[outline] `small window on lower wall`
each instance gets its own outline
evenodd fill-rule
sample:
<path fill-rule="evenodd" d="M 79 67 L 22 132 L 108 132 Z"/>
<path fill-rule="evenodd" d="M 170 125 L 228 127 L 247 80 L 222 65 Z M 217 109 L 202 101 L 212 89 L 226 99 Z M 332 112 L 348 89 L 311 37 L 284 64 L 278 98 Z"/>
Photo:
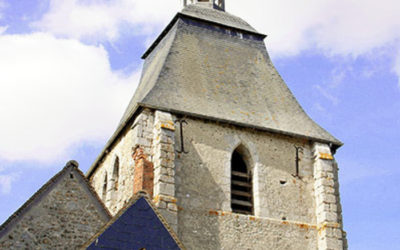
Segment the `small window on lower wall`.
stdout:
<path fill-rule="evenodd" d="M 253 197 L 252 182 L 251 173 L 248 168 L 241 154 L 235 150 L 232 155 L 231 166 L 231 204 L 232 212 L 236 213 L 249 214 L 249 215 L 253 214 Z"/>
<path fill-rule="evenodd" d="M 107 172 L 105 172 L 103 186 L 102 195 L 102 199 L 104 203 L 106 201 L 107 191 L 108 178 L 107 177 Z"/>

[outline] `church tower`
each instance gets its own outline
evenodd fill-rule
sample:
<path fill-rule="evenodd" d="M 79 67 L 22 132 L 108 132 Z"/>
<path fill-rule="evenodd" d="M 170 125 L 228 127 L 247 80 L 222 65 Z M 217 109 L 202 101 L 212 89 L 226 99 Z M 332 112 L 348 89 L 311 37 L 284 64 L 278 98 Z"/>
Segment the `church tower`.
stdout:
<path fill-rule="evenodd" d="M 113 214 L 121 210 L 135 193 L 144 190 L 150 194 L 155 204 L 187 249 L 346 249 L 346 236 L 343 228 L 338 183 L 338 168 L 333 154 L 343 144 L 308 117 L 273 66 L 264 43 L 265 37 L 242 19 L 225 12 L 225 0 L 182 0 L 183 8 L 142 56 L 144 63 L 140 83 L 117 129 L 87 174 L 94 188 Z"/>

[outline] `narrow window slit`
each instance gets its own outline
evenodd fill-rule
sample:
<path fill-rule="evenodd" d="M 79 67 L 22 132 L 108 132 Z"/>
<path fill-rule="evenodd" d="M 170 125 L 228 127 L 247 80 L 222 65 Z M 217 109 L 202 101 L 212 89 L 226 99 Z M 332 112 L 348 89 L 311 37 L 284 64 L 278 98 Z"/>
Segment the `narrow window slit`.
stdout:
<path fill-rule="evenodd" d="M 113 180 L 114 184 L 113 188 L 116 192 L 118 190 L 119 186 L 119 157 L 116 157 L 114 164 L 113 175 Z"/>
<path fill-rule="evenodd" d="M 107 194 L 107 183 L 108 181 L 107 176 L 107 172 L 105 172 L 104 180 L 103 184 L 102 197 L 103 202 L 105 202 Z"/>

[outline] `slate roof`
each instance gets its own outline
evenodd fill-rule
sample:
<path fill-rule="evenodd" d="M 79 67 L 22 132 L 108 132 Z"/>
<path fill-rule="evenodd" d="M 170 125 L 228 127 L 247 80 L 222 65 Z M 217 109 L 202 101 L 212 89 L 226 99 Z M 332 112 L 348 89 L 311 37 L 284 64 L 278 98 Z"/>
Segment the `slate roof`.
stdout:
<path fill-rule="evenodd" d="M 170 228 L 165 220 L 157 211 L 157 210 L 148 199 L 146 194 L 140 193 L 130 201 L 127 206 L 123 209 L 92 238 L 85 244 L 81 247 L 88 249 L 144 249 L 149 250 L 166 249 L 184 249 L 183 245 L 178 239 L 174 232 Z"/>
<path fill-rule="evenodd" d="M 95 191 L 92 187 L 83 173 L 79 170 L 77 161 L 69 161 L 63 169 L 54 176 L 46 183 L 33 195 L 13 214 L 0 226 L 0 238 L 7 232 L 9 228 L 21 218 L 23 217 L 25 213 L 29 211 L 30 208 L 42 199 L 47 193 L 51 191 L 54 186 L 66 175 L 72 172 L 78 173 L 75 175 L 81 178 L 81 180 L 90 192 L 93 198 L 97 204 L 100 210 L 107 219 L 107 220 L 112 217 L 108 210 L 100 199 Z"/>
<path fill-rule="evenodd" d="M 241 19 L 225 12 L 193 5 L 189 5 L 177 15 L 143 56 L 145 60 L 139 85 L 121 120 L 120 124 L 103 151 L 88 172 L 88 177 L 92 174 L 103 154 L 113 143 L 123 129 L 141 108 L 145 107 L 169 112 L 223 122 L 240 126 L 258 129 L 326 143 L 331 143 L 337 148 L 343 144 L 313 121 L 303 110 L 271 62 L 263 40 L 265 37 Z"/>

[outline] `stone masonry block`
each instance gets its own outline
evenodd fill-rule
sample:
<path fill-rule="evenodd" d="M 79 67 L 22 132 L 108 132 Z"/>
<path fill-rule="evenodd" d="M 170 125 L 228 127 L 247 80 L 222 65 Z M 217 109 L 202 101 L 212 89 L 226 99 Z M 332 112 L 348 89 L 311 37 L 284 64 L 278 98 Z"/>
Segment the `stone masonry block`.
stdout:
<path fill-rule="evenodd" d="M 343 235 L 342 230 L 337 228 L 333 228 L 332 231 L 333 237 L 340 239 L 344 238 L 343 237 Z"/>
<path fill-rule="evenodd" d="M 320 153 L 331 154 L 331 152 L 330 148 L 327 144 L 321 143 L 314 143 L 313 151 L 313 155 L 315 156 L 319 156 Z"/>
<path fill-rule="evenodd" d="M 330 172 L 326 172 L 327 176 L 327 178 L 334 179 L 336 179 L 334 175 L 334 173 Z"/>
<path fill-rule="evenodd" d="M 336 201 L 336 196 L 332 194 L 322 194 L 321 196 L 321 200 L 326 203 L 333 203 L 335 204 L 337 200 Z"/>
<path fill-rule="evenodd" d="M 164 133 L 160 134 L 156 136 L 154 141 L 155 141 L 156 144 L 163 143 L 172 144 L 173 142 L 172 138 L 171 138 Z"/>
<path fill-rule="evenodd" d="M 321 186 L 334 187 L 334 181 L 331 179 L 327 178 L 324 178 L 316 180 L 314 186 L 317 188 Z"/>
<path fill-rule="evenodd" d="M 168 158 L 168 153 L 164 151 L 160 150 L 156 150 L 154 153 L 154 159 L 164 158 Z"/>
<path fill-rule="evenodd" d="M 167 208 L 167 203 L 164 201 L 158 200 L 160 201 L 158 201 L 155 203 L 156 207 L 160 209 L 164 209 Z"/>
<path fill-rule="evenodd" d="M 318 195 L 323 194 L 321 193 L 329 194 L 333 194 L 335 193 L 335 189 L 333 187 L 329 186 L 324 186 L 322 185 L 315 188 L 315 194 Z"/>
<path fill-rule="evenodd" d="M 178 210 L 178 208 L 176 204 L 174 203 L 168 203 L 167 208 L 168 206 L 168 210 L 175 212 L 179 211 Z"/>
<path fill-rule="evenodd" d="M 159 181 L 165 183 L 169 183 L 174 184 L 175 182 L 175 181 L 174 177 L 173 177 L 166 175 L 162 175 L 158 177 L 158 181 L 157 179 L 155 180 L 156 182 Z"/>
<path fill-rule="evenodd" d="M 154 169 L 155 179 L 157 179 L 157 176 L 165 175 L 173 177 L 175 176 L 175 171 L 174 169 L 160 166 L 159 166 Z"/>
<path fill-rule="evenodd" d="M 328 177 L 328 173 L 325 171 L 318 170 L 314 171 L 314 179 L 317 180 L 319 179 Z"/>
<path fill-rule="evenodd" d="M 154 189 L 154 195 L 163 195 L 174 196 L 175 194 L 175 188 L 173 184 L 159 182 L 155 184 Z"/>
<path fill-rule="evenodd" d="M 167 159 L 163 158 L 165 159 L 155 158 L 154 163 L 156 167 L 163 166 L 161 167 L 170 168 L 174 168 L 174 164 L 173 160 Z"/>
<path fill-rule="evenodd" d="M 332 212 L 328 212 L 327 214 L 326 212 L 326 220 L 330 222 L 337 222 L 338 220 L 338 218 L 337 213 Z"/>
<path fill-rule="evenodd" d="M 151 140 L 150 140 L 146 138 L 139 137 L 135 137 L 133 141 L 133 144 L 136 146 L 141 146 L 150 147 L 151 145 Z"/>
<path fill-rule="evenodd" d="M 160 146 L 161 150 L 162 150 L 169 153 L 169 152 L 173 153 L 174 151 L 174 146 L 171 144 L 163 144 L 165 143 L 161 144 L 161 148 Z"/>
<path fill-rule="evenodd" d="M 337 214 L 332 212 L 323 212 L 319 214 L 318 215 L 318 223 L 329 222 L 337 222 Z"/>
<path fill-rule="evenodd" d="M 322 203 L 318 206 L 317 207 L 317 214 L 320 214 L 324 212 L 328 212 L 332 210 L 330 210 L 330 205 L 328 204 Z"/>
<path fill-rule="evenodd" d="M 174 148 L 173 144 L 161 143 L 157 143 L 159 144 L 155 144 L 154 149 L 155 153 L 157 151 L 164 151 L 168 153 L 170 152 L 174 152 Z"/>
<path fill-rule="evenodd" d="M 338 206 L 335 204 L 330 204 L 330 210 L 333 212 L 337 212 L 338 210 Z"/>
<path fill-rule="evenodd" d="M 318 236 L 320 240 L 325 240 L 327 238 L 332 238 L 334 237 L 333 230 L 333 229 L 329 227 L 324 227 L 320 229 L 319 228 L 318 235 Z"/>
<path fill-rule="evenodd" d="M 155 124 L 166 123 L 172 122 L 173 125 L 173 121 L 172 116 L 170 113 L 159 111 L 157 110 L 155 113 Z"/>
<path fill-rule="evenodd" d="M 323 240 L 319 241 L 318 248 L 320 250 L 343 250 L 343 244 L 342 240 L 334 238 L 326 238 Z"/>
<path fill-rule="evenodd" d="M 316 168 L 318 168 L 318 170 L 326 171 L 328 172 L 332 172 L 333 170 L 333 165 L 331 161 L 318 161 L 317 165 L 316 163 Z"/>

